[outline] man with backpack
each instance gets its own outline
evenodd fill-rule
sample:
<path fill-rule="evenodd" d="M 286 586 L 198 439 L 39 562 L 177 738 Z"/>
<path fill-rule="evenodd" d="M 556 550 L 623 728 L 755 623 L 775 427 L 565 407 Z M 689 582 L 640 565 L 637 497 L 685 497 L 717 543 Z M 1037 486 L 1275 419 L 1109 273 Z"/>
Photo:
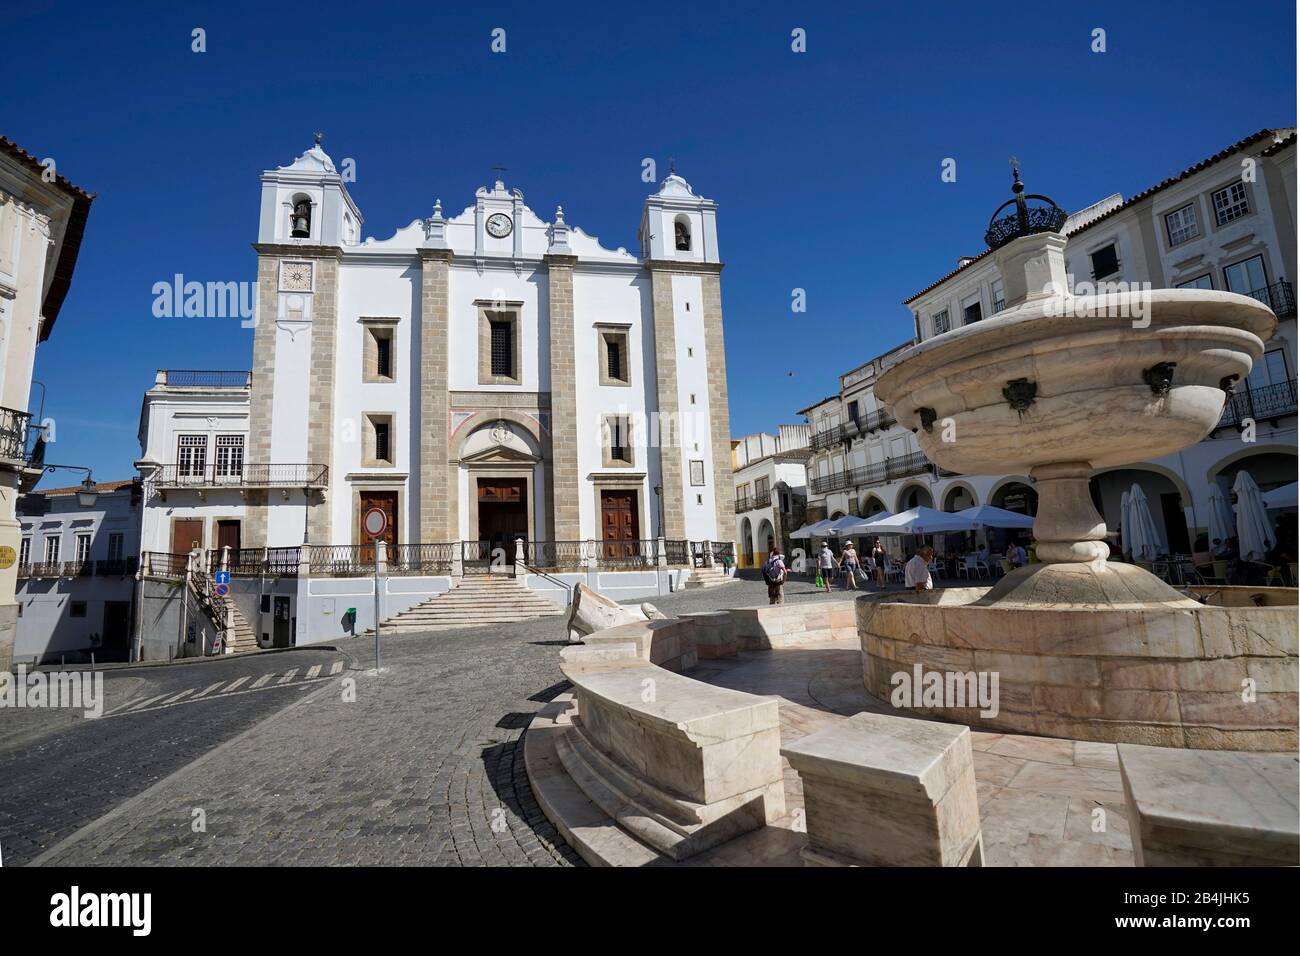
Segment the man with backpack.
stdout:
<path fill-rule="evenodd" d="M 762 568 L 763 579 L 768 584 L 769 605 L 784 604 L 783 588 L 787 571 L 783 557 L 773 538 L 769 538 L 768 543 L 769 554 Z"/>

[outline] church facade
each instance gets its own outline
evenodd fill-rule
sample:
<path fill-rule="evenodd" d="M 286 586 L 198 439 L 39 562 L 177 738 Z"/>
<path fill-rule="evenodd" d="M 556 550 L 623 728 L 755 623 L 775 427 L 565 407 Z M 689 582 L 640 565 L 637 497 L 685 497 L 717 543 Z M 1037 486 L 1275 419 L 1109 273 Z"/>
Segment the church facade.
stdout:
<path fill-rule="evenodd" d="M 243 474 L 267 473 L 246 485 L 240 510 L 242 548 L 367 544 L 366 515 L 380 509 L 389 546 L 451 542 L 574 541 L 729 540 L 734 508 L 715 202 L 696 195 L 684 178 L 670 174 L 642 204 L 638 254 L 608 247 L 565 220 L 561 207 L 545 222 L 500 180 L 479 190 L 461 213 L 445 217 L 439 200 L 428 217 L 400 228 L 389 239 L 360 239 L 364 217 L 319 141 L 292 164 L 263 173 L 258 242 L 257 309 Z M 295 469 L 311 479 L 296 485 Z"/>

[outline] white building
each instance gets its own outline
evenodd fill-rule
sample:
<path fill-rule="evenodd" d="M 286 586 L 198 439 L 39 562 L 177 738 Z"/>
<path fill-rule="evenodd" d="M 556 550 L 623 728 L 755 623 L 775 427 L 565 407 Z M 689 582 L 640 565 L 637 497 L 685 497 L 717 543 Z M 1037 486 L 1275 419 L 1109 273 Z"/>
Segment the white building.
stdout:
<path fill-rule="evenodd" d="M 1197 286 L 1249 294 L 1270 305 L 1280 319 L 1277 333 L 1246 383 L 1234 383 L 1220 427 L 1202 442 L 1175 455 L 1097 473 L 1093 482 L 1094 497 L 1111 530 L 1119 528 L 1119 496 L 1135 482 L 1142 484 L 1161 538 L 1172 551 L 1187 553 L 1207 526 L 1210 483 L 1217 483 L 1228 492 L 1238 470 L 1246 468 L 1264 491 L 1296 480 L 1296 305 L 1290 270 L 1297 260 L 1295 130 L 1262 130 L 1126 200 L 1117 193 L 1067 219 L 1066 265 L 1078 293 L 1093 291 L 1099 283 L 1150 283 L 1153 288 Z M 1033 515 L 1038 497 L 1026 475 L 950 475 L 926 460 L 910 431 L 899 427 L 875 399 L 870 386 L 908 342 L 841 376 L 839 393 L 803 410 L 812 426 L 814 456 L 809 466 L 810 518 L 904 510 L 919 504 L 952 511 L 984 502 Z M 989 252 L 959 258 L 957 268 L 904 301 L 911 311 L 918 341 L 994 314 L 1002 308 L 1002 279 Z"/>
<path fill-rule="evenodd" d="M 32 426 L 27 409 L 37 345 L 49 337 L 70 285 L 93 197 L 9 140 L 0 135 L 0 671 L 8 669 L 13 655 L 18 609 L 15 600 L 20 529 L 16 515 L 17 497 L 41 476 L 38 429 Z"/>
<path fill-rule="evenodd" d="M 77 501 L 83 485 L 30 492 L 21 496 L 17 512 L 21 527 L 17 599 L 19 610 L 14 660 L 29 663 L 88 660 L 93 653 L 96 662 L 128 660 L 133 627 L 141 506 L 141 488 L 138 479 L 95 484 L 97 495 L 94 506 L 83 506 Z"/>
<path fill-rule="evenodd" d="M 288 166 L 263 173 L 259 239 L 258 308 L 244 467 L 293 472 L 293 482 L 243 483 L 240 543 L 248 547 L 314 544 L 364 544 L 361 516 L 375 507 L 386 513 L 389 546 L 441 542 L 606 541 L 628 549 L 647 539 L 713 540 L 730 536 L 732 498 L 715 205 L 673 174 L 642 205 L 639 254 L 607 248 L 556 213 L 544 222 L 503 182 L 479 190 L 461 214 L 445 219 L 440 205 L 384 240 L 361 239 L 362 214 L 319 143 Z M 155 467 L 180 477 L 187 451 L 165 444 Z M 211 444 L 206 462 L 219 465 L 220 448 Z M 145 528 L 154 547 L 171 539 Z"/>
<path fill-rule="evenodd" d="M 784 553 L 790 554 L 793 543 L 788 534 L 803 524 L 806 511 L 807 487 L 806 464 L 810 454 L 808 425 L 780 425 L 777 435 L 761 432 L 732 441 L 733 481 L 735 488 L 735 526 L 736 558 L 738 567 L 759 567 L 765 561 L 769 551 L 769 539 L 779 543 Z"/>

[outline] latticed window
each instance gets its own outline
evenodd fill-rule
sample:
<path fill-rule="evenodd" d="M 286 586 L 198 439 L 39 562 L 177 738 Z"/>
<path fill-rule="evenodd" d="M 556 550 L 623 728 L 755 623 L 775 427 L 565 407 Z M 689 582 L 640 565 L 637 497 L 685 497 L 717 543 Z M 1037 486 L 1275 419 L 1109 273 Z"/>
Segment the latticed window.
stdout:
<path fill-rule="evenodd" d="M 375 459 L 382 461 L 391 461 L 391 445 L 390 424 L 386 421 L 374 421 L 375 445 Z"/>
<path fill-rule="evenodd" d="M 52 535 L 45 538 L 45 563 L 50 564 L 56 563 L 60 560 L 61 538 L 57 535 Z"/>
<path fill-rule="evenodd" d="M 513 356 L 513 323 L 509 321 L 490 320 L 491 348 L 491 375 L 514 377 Z"/>
<path fill-rule="evenodd" d="M 615 461 L 630 462 L 631 458 L 629 439 L 629 424 L 626 419 L 619 417 L 611 417 L 608 421 L 609 436 L 610 458 Z"/>
<path fill-rule="evenodd" d="M 26 565 L 30 563 L 31 540 L 31 536 L 26 536 L 21 539 L 19 557 L 19 565 Z"/>
<path fill-rule="evenodd" d="M 241 434 L 217 435 L 216 440 L 216 469 L 218 477 L 236 477 L 241 476 L 244 462 L 244 452 L 245 436 Z"/>
<path fill-rule="evenodd" d="M 949 314 L 946 309 L 932 316 L 934 325 L 935 335 L 946 333 L 950 329 Z"/>
<path fill-rule="evenodd" d="M 622 342 L 618 337 L 607 337 L 607 374 L 610 379 L 623 380 L 625 376 L 623 367 L 624 363 L 623 359 Z"/>
<path fill-rule="evenodd" d="M 1250 213 L 1249 203 L 1245 186 L 1242 182 L 1234 182 L 1228 186 L 1213 193 L 1212 198 L 1217 222 L 1220 226 Z"/>
<path fill-rule="evenodd" d="M 81 533 L 76 536 L 76 557 L 75 559 L 78 564 L 83 564 L 89 560 L 89 556 L 91 543 L 91 535 L 87 533 Z"/>
<path fill-rule="evenodd" d="M 1169 241 L 1171 246 L 1196 238 L 1200 235 L 1193 204 L 1189 204 L 1165 216 Z"/>
<path fill-rule="evenodd" d="M 203 435 L 179 435 L 178 440 L 178 475 L 182 477 L 199 477 L 203 475 L 206 464 L 207 436 Z"/>
<path fill-rule="evenodd" d="M 377 376 L 392 378 L 392 339 L 390 335 L 376 336 Z"/>

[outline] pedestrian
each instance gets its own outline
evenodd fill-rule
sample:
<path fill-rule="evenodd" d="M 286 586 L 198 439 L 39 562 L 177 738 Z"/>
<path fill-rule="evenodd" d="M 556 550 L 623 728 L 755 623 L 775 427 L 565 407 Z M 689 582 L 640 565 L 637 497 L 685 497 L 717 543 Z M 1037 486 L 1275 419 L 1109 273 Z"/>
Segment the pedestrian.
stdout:
<path fill-rule="evenodd" d="M 784 603 L 783 589 L 787 570 L 782 553 L 770 537 L 768 544 L 769 555 L 762 568 L 763 577 L 768 587 L 769 605 L 776 605 Z"/>
<path fill-rule="evenodd" d="M 1015 542 L 1008 550 L 1007 557 L 1009 562 L 1013 568 L 1017 568 L 1024 567 L 1028 562 L 1027 552 L 1019 542 Z"/>
<path fill-rule="evenodd" d="M 933 548 L 929 546 L 924 546 L 908 561 L 905 567 L 905 587 L 912 589 L 919 593 L 924 590 L 930 590 L 934 587 L 929 568 L 929 561 L 933 558 L 934 552 Z"/>
<path fill-rule="evenodd" d="M 880 538 L 876 538 L 872 550 L 871 554 L 875 567 L 876 583 L 882 587 L 886 585 L 887 552 L 884 548 Z"/>
<path fill-rule="evenodd" d="M 856 576 L 860 571 L 859 557 L 853 544 L 849 539 L 841 550 L 840 565 L 846 574 L 845 590 L 851 588 L 857 590 Z"/>
<path fill-rule="evenodd" d="M 831 573 L 836 565 L 836 559 L 827 542 L 822 542 L 821 549 L 818 556 L 818 562 L 819 574 L 823 582 L 823 588 L 827 593 L 831 593 Z"/>

